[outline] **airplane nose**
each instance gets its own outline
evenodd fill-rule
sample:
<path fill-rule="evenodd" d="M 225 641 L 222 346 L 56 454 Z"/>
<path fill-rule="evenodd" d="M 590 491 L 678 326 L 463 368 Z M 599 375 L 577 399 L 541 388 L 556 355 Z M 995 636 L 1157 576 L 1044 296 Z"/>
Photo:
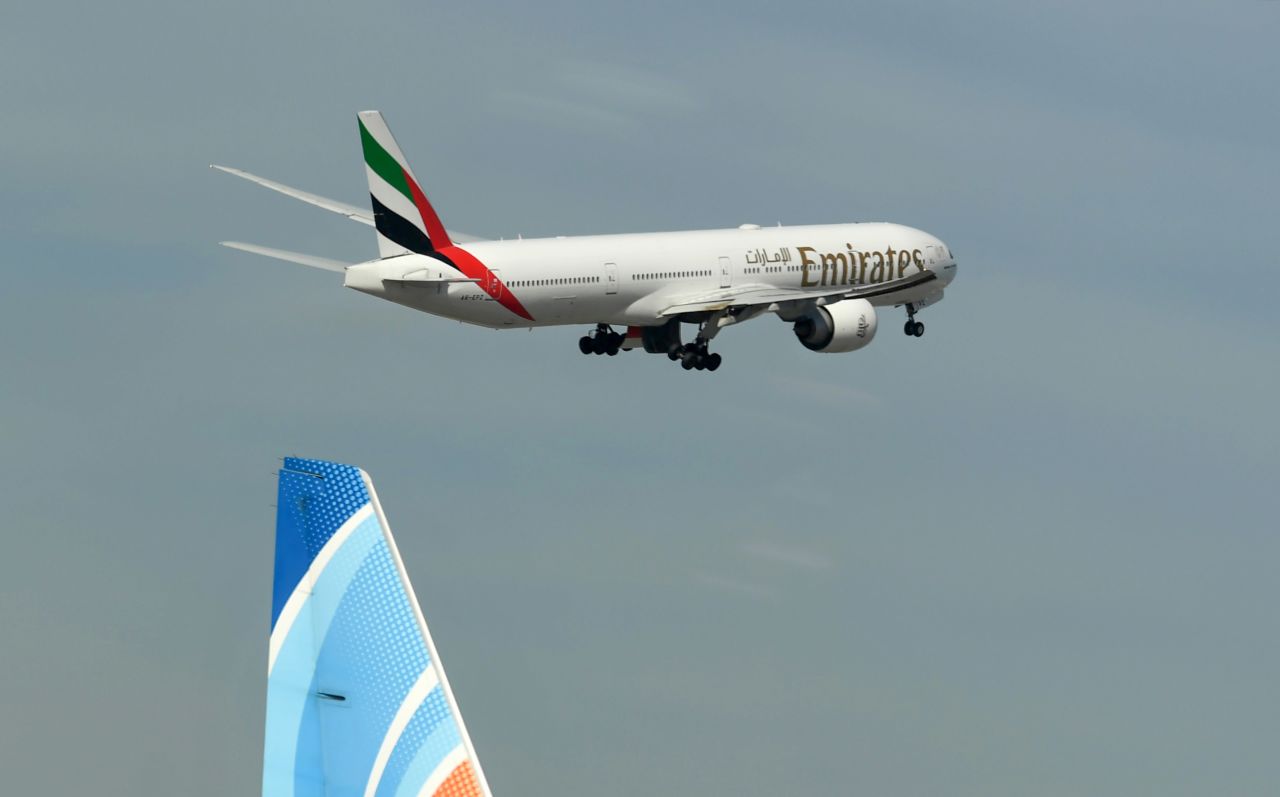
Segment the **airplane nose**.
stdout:
<path fill-rule="evenodd" d="M 950 283 L 955 277 L 957 266 L 956 260 L 950 248 L 940 242 L 939 250 L 944 254 L 936 264 L 933 269 L 940 283 L 944 286 Z"/>

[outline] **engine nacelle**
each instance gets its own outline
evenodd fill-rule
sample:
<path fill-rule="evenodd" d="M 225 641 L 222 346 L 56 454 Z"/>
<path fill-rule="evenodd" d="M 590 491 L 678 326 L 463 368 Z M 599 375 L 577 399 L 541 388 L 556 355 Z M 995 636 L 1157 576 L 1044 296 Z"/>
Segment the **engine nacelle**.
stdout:
<path fill-rule="evenodd" d="M 795 321 L 793 329 L 800 342 L 809 350 L 827 353 L 840 353 L 854 351 L 867 345 L 874 338 L 877 327 L 877 315 L 874 307 L 865 299 L 853 299 L 815 308 Z"/>

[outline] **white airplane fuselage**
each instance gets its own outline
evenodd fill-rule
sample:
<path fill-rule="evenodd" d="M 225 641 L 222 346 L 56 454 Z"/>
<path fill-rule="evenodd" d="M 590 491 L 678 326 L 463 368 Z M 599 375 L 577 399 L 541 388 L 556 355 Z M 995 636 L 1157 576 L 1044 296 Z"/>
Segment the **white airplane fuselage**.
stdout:
<path fill-rule="evenodd" d="M 910 304 L 922 307 L 941 298 L 943 288 L 955 277 L 956 265 L 948 247 L 935 236 L 910 227 L 888 223 L 853 223 L 794 227 L 744 227 L 736 229 L 509 240 L 454 244 L 487 267 L 488 274 L 479 281 L 442 282 L 457 270 L 428 255 L 408 254 L 356 264 L 345 269 L 345 286 L 431 314 L 496 329 L 559 325 L 604 324 L 640 327 L 660 325 L 670 320 L 669 308 L 693 297 L 714 297 L 719 290 L 749 288 L 798 290 L 818 298 L 845 289 L 880 307 Z M 511 308 L 524 308 L 527 318 Z"/>
<path fill-rule="evenodd" d="M 771 313 L 790 325 L 799 343 L 812 352 L 841 353 L 856 351 L 873 342 L 878 326 L 877 306 L 905 306 L 904 334 L 919 338 L 925 331 L 916 311 L 941 300 L 957 269 L 951 250 L 934 235 L 906 226 L 884 222 L 785 227 L 740 226 L 736 229 L 483 241 L 448 230 L 431 204 L 379 111 L 357 113 L 372 212 L 228 167 L 213 167 L 375 228 L 379 259 L 351 265 L 322 257 L 238 242 L 223 242 L 233 248 L 343 274 L 346 287 L 431 314 L 493 329 L 592 324 L 577 343 L 581 354 L 612 355 L 631 348 L 666 355 L 687 370 L 717 370 L 723 358 L 707 346 L 722 329 Z M 683 340 L 683 324 L 696 324 L 693 341 Z"/>

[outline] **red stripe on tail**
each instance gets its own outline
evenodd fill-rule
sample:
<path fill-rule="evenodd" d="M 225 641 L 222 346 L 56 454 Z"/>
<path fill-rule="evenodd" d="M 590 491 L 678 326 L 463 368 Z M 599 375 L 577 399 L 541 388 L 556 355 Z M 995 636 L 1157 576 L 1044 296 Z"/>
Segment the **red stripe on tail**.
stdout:
<path fill-rule="evenodd" d="M 490 296 L 516 315 L 528 320 L 534 320 L 518 300 L 490 269 L 469 252 L 456 246 L 450 246 L 443 249 L 438 249 L 439 254 L 447 258 L 468 278 L 480 280 L 478 285 Z"/>
<path fill-rule="evenodd" d="M 453 245 L 442 223 L 419 186 L 407 170 L 402 170 L 406 181 L 409 187 L 415 204 L 425 225 L 428 236 L 434 249 L 439 250 Z"/>

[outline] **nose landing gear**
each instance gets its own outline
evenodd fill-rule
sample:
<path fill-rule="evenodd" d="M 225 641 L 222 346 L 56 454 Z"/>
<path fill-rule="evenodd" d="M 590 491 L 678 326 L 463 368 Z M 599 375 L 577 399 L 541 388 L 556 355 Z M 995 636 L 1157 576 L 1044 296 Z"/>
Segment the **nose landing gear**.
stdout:
<path fill-rule="evenodd" d="M 923 323 L 915 320 L 916 309 L 914 304 L 909 303 L 905 305 L 908 313 L 908 319 L 904 326 L 904 332 L 907 336 L 922 337 L 926 328 Z"/>

